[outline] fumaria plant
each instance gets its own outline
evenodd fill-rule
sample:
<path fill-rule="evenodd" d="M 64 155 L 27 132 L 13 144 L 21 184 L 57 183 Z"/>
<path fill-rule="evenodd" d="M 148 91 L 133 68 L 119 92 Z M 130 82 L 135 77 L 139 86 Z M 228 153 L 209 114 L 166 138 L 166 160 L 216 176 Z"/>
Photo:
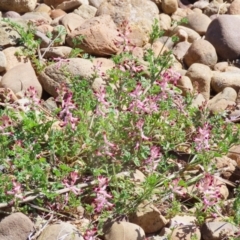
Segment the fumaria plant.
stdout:
<path fill-rule="evenodd" d="M 0 110 L 0 207 L 14 206 L 18 210 L 26 212 L 38 211 L 48 212 L 59 217 L 71 217 L 78 205 L 83 205 L 91 222 L 84 235 L 84 239 L 93 239 L 101 232 L 105 219 L 120 219 L 135 211 L 138 205 L 145 200 L 152 201 L 161 205 L 174 203 L 175 208 L 168 212 L 172 216 L 183 208 L 197 207 L 197 213 L 206 218 L 218 213 L 216 206 L 222 199 L 214 174 L 215 169 L 211 162 L 212 158 L 226 153 L 232 144 L 239 142 L 239 131 L 232 132 L 232 124 L 226 122 L 222 115 L 211 115 L 205 107 L 197 108 L 192 107 L 191 103 L 194 96 L 183 97 L 177 85 L 181 76 L 171 66 L 174 60 L 170 51 L 155 56 L 152 46 L 146 51 L 144 61 L 139 62 L 132 53 L 134 47 L 127 37 L 131 30 L 127 23 L 123 23 L 119 31 L 120 42 L 115 43 L 123 48 L 121 53 L 112 57 L 115 67 L 106 73 L 101 73 L 101 61 L 94 68 L 94 73 L 91 79 L 83 79 L 78 76 L 68 76 L 70 84 L 61 84 L 57 90 L 58 95 L 56 102 L 59 108 L 52 112 L 47 111 L 39 100 L 34 89 L 30 87 L 25 94 L 26 103 L 22 108 L 15 103 L 9 103 L 7 97 Z M 144 182 L 134 182 L 130 176 L 137 169 L 145 174 Z M 151 45 L 162 33 L 155 21 L 151 35 Z M 103 77 L 106 83 L 94 91 L 91 86 L 96 77 Z M 63 74 L 67 74 L 66 59 L 57 59 L 56 67 L 62 69 Z M 195 176 L 187 177 L 190 169 L 199 171 Z M 184 160 L 179 158 L 181 151 L 188 157 Z M 194 187 L 196 191 L 189 191 L 189 187 Z"/>

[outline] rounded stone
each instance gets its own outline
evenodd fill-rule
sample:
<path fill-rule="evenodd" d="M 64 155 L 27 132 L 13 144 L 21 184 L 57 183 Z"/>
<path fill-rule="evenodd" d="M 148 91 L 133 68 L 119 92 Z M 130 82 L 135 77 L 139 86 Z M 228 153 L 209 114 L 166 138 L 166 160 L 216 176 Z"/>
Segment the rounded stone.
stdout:
<path fill-rule="evenodd" d="M 188 50 L 184 57 L 184 61 L 188 67 L 192 65 L 194 63 L 200 63 L 209 66 L 214 66 L 217 62 L 218 59 L 217 54 L 215 49 L 211 43 L 205 40 L 201 39 L 194 41 Z"/>

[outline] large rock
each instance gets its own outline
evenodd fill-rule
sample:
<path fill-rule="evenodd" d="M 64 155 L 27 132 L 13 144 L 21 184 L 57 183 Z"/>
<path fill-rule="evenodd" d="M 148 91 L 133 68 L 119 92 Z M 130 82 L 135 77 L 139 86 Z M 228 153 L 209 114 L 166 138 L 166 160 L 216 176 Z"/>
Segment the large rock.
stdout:
<path fill-rule="evenodd" d="M 0 1 L 0 10 L 3 11 L 14 11 L 20 13 L 30 12 L 34 10 L 37 4 L 37 0 L 2 0 L 4 1 Z"/>
<path fill-rule="evenodd" d="M 184 61 L 187 65 L 188 67 L 192 65 L 194 63 L 199 63 L 204 64 L 208 66 L 213 66 L 217 63 L 218 57 L 217 59 L 217 54 L 212 44 L 205 40 L 201 39 L 194 41 L 188 50 L 184 57 Z"/>
<path fill-rule="evenodd" d="M 27 57 L 23 56 L 16 56 L 16 53 L 21 53 L 21 47 L 10 47 L 5 49 L 4 48 L 3 52 L 6 57 L 7 63 L 6 67 L 6 71 L 7 71 L 16 66 L 20 64 L 26 63 L 30 63 L 30 61 Z"/>
<path fill-rule="evenodd" d="M 42 87 L 38 80 L 34 70 L 30 63 L 27 64 L 20 64 L 10 69 L 3 77 L 0 83 L 1 88 L 2 87 L 9 88 L 15 93 L 19 93 L 18 92 L 27 90 L 30 86 L 35 88 L 37 92 L 38 97 L 41 98 L 42 92 Z"/>
<path fill-rule="evenodd" d="M 240 22 L 240 16 L 232 15 L 219 15 L 218 17 L 213 20 L 210 24 L 206 33 L 206 40 L 210 42 L 214 47 L 222 60 L 232 60 L 237 59 L 240 55 L 240 46 L 239 42 L 240 36 L 239 26 Z"/>
<path fill-rule="evenodd" d="M 71 58 L 66 62 L 61 63 L 63 64 L 56 63 L 49 66 L 45 68 L 43 72 L 39 75 L 39 80 L 43 86 L 44 90 L 54 97 L 58 96 L 57 95 L 56 89 L 63 83 L 69 83 L 69 74 L 71 77 L 78 76 L 81 78 L 90 78 L 94 72 L 93 69 L 93 64 L 90 60 L 78 58 Z"/>
<path fill-rule="evenodd" d="M 162 2 L 162 6 L 161 4 L 164 13 L 169 14 L 171 14 L 175 12 L 178 8 L 178 1 L 176 0 L 163 0 Z"/>
<path fill-rule="evenodd" d="M 149 204 L 148 202 L 143 202 L 145 203 L 140 204 L 137 209 L 135 213 L 132 213 L 129 217 L 130 222 L 134 223 L 142 227 L 146 234 L 147 233 L 153 233 L 158 231 L 162 229 L 168 222 L 168 221 L 159 211 L 153 204 Z"/>
<path fill-rule="evenodd" d="M 230 15 L 239 15 L 240 13 L 240 0 L 234 0 L 229 7 L 228 12 Z"/>
<path fill-rule="evenodd" d="M 109 15 L 102 15 L 104 16 L 95 17 L 91 19 L 87 20 L 78 28 L 70 34 L 68 36 L 66 40 L 69 46 L 74 48 L 78 47 L 82 49 L 86 52 L 92 54 L 100 56 L 109 56 L 117 53 L 119 49 L 116 45 L 116 43 L 119 39 L 118 32 L 114 23 Z M 83 41 L 77 41 L 77 39 L 82 36 L 84 36 Z"/>
<path fill-rule="evenodd" d="M 207 222 L 203 224 L 201 230 L 202 238 L 205 240 L 221 240 L 228 237 L 233 236 L 234 236 L 235 231 L 236 232 L 240 230 L 232 224 L 231 223 L 223 222 Z"/>
<path fill-rule="evenodd" d="M 49 6 L 51 7 L 55 7 L 53 8 L 57 7 L 57 6 L 67 0 L 44 0 L 44 3 Z"/>
<path fill-rule="evenodd" d="M 232 105 L 236 105 L 236 101 L 235 103 L 237 97 L 237 93 L 233 88 L 227 87 L 221 92 L 214 96 L 208 103 L 208 107 L 211 112 L 218 113 L 224 111 L 227 107 Z"/>
<path fill-rule="evenodd" d="M 38 239 L 39 240 L 54 240 L 58 239 L 71 240 L 84 240 L 84 239 L 76 227 L 69 223 L 65 222 L 59 222 L 61 223 L 57 223 L 47 226 L 43 231 Z"/>
<path fill-rule="evenodd" d="M 187 16 L 188 21 L 187 26 L 192 29 L 194 30 L 201 35 L 201 36 L 205 34 L 211 21 L 211 19 L 207 16 L 205 14 L 199 13 L 194 13 Z"/>
<path fill-rule="evenodd" d="M 104 0 L 98 9 L 96 16 L 104 15 L 106 14 L 110 15 L 117 26 L 120 27 L 122 23 L 127 22 L 133 32 L 127 37 L 137 40 L 137 38 L 141 38 L 142 46 L 148 41 L 149 37 L 149 33 L 151 30 L 155 19 L 158 19 L 159 10 L 157 6 L 154 2 L 147 0 L 123 0 L 119 1 L 113 0 Z M 132 36 L 135 34 L 137 36 Z"/>
<path fill-rule="evenodd" d="M 114 222 L 105 227 L 104 232 L 104 239 L 107 240 L 144 240 L 145 238 L 145 234 L 143 229 L 139 226 L 135 224 L 127 222 Z"/>
<path fill-rule="evenodd" d="M 0 223 L 0 239 L 3 240 L 24 240 L 28 239 L 28 237 L 34 230 L 34 225 L 30 219 L 25 215 L 19 212 L 18 213 L 14 213 L 2 219 Z"/>
<path fill-rule="evenodd" d="M 202 94 L 204 96 L 205 100 L 209 100 L 210 96 L 210 86 L 212 73 L 211 69 L 207 66 L 199 63 L 195 63 L 191 65 L 186 74 L 186 76 L 190 78 L 192 82 L 194 87 L 197 91 L 197 92 Z"/>
<path fill-rule="evenodd" d="M 239 91 L 240 89 L 240 73 L 238 72 L 224 72 L 212 71 L 213 75 L 212 73 L 211 85 L 213 89 L 217 92 L 221 92 L 224 88 L 229 87 L 231 87 L 237 91 Z"/>

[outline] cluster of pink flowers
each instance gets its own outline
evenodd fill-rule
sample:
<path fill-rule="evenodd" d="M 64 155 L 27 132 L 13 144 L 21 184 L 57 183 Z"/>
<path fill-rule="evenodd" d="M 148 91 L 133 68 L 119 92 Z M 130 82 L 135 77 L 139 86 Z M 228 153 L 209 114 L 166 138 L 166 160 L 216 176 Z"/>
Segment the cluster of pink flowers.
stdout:
<path fill-rule="evenodd" d="M 23 199 L 23 196 L 21 188 L 21 184 L 16 181 L 17 180 L 12 180 L 12 185 L 13 185 L 11 190 L 7 191 L 6 190 L 6 195 L 14 195 L 14 197 L 19 199 Z"/>
<path fill-rule="evenodd" d="M 129 104 L 128 111 L 133 112 L 139 114 L 146 114 L 144 113 L 150 114 L 158 111 L 158 106 L 157 101 L 158 103 L 159 98 L 156 94 L 156 96 L 151 96 L 145 97 L 142 101 L 141 99 L 144 91 L 142 86 L 139 82 L 136 86 L 136 87 L 129 95 L 132 99 L 131 103 Z"/>
<path fill-rule="evenodd" d="M 70 124 L 72 129 L 76 129 L 76 126 L 79 120 L 78 118 L 74 117 L 72 111 L 77 108 L 72 98 L 73 97 L 73 93 L 65 86 L 61 86 L 61 88 L 59 89 L 57 89 L 57 93 L 59 94 L 57 99 L 61 101 L 62 105 L 61 107 L 62 109 L 59 114 L 60 119 L 63 121 L 61 125 L 61 126 L 65 126 L 68 124 Z"/>
<path fill-rule="evenodd" d="M 203 202 L 204 206 L 203 210 L 205 211 L 209 208 L 208 207 L 214 206 L 220 199 L 221 201 L 221 195 L 220 191 L 221 185 L 214 176 L 213 176 L 208 173 L 205 174 L 205 175 L 196 185 L 197 190 L 202 198 L 203 198 Z"/>
<path fill-rule="evenodd" d="M 154 146 L 152 146 L 150 150 L 150 155 L 148 159 L 146 159 L 144 163 L 146 164 L 145 170 L 148 172 L 152 172 L 155 171 L 157 167 L 159 162 L 160 162 L 161 155 L 162 155 L 160 151 L 160 147 Z"/>
<path fill-rule="evenodd" d="M 208 123 L 205 123 L 203 127 L 201 128 L 200 126 L 198 129 L 198 133 L 196 137 L 195 136 L 194 141 L 196 145 L 196 150 L 198 151 L 209 150 L 210 148 L 209 140 L 210 138 L 210 127 Z"/>
<path fill-rule="evenodd" d="M 108 178 L 101 176 L 99 177 L 98 178 L 98 183 L 99 181 L 98 187 L 94 189 L 95 194 L 96 192 L 96 197 L 94 200 L 95 210 L 98 214 L 99 213 L 106 209 L 109 210 L 114 206 L 113 204 L 108 201 L 111 199 L 112 199 L 112 195 L 108 194 L 106 188 L 107 190 L 108 184 Z"/>
<path fill-rule="evenodd" d="M 0 117 L 0 130 L 2 135 L 11 135 L 12 133 L 13 132 L 9 131 L 12 125 L 12 120 L 6 115 L 2 115 L 4 116 Z"/>
<path fill-rule="evenodd" d="M 183 197 L 185 196 L 185 192 L 183 191 L 183 187 L 181 186 L 179 186 L 180 178 L 175 178 L 177 179 L 172 180 L 171 184 L 170 182 L 169 188 L 171 189 L 172 193 L 171 195 L 170 195 L 173 200 L 174 194 L 176 194 L 178 196 Z"/>
<path fill-rule="evenodd" d="M 70 189 L 75 195 L 79 195 L 81 192 L 80 188 L 79 190 L 75 185 L 78 178 L 79 180 L 78 173 L 74 171 L 75 172 L 71 172 L 68 178 L 64 178 L 62 182 L 64 186 Z M 69 200 L 69 195 L 68 191 L 65 195 L 65 206 L 68 202 Z"/>

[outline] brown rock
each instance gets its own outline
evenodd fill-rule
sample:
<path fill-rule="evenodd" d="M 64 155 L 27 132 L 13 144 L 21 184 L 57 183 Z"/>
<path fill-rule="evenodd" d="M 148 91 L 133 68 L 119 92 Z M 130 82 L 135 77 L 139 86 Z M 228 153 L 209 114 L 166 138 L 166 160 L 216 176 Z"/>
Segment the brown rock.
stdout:
<path fill-rule="evenodd" d="M 179 226 L 174 229 L 170 237 L 170 240 L 177 240 L 181 239 L 188 240 L 192 240 L 194 238 L 196 240 L 200 240 L 201 238 L 201 234 L 199 228 L 195 225 L 186 225 L 182 226 Z"/>
<path fill-rule="evenodd" d="M 75 30 L 75 29 L 79 27 L 84 23 L 85 19 L 84 19 L 80 16 L 74 13 L 70 13 L 63 16 L 63 17 L 60 21 L 60 23 L 64 25 L 68 33 L 69 34 Z"/>
<path fill-rule="evenodd" d="M 74 13 L 78 14 L 80 16 L 84 19 L 89 19 L 95 16 L 97 11 L 97 8 L 94 7 L 87 4 L 82 4 L 79 8 L 74 10 Z"/>
<path fill-rule="evenodd" d="M 211 75 L 212 77 L 211 69 L 207 66 L 199 63 L 195 63 L 191 65 L 186 74 L 186 76 L 190 78 L 192 82 L 193 86 L 197 91 L 197 92 L 202 94 L 204 96 L 205 100 L 209 100 L 210 96 L 210 91 Z"/>
<path fill-rule="evenodd" d="M 30 86 L 35 88 L 37 92 L 38 97 L 41 98 L 42 92 L 42 87 L 38 80 L 34 70 L 31 64 L 20 64 L 12 68 L 5 74 L 4 75 L 0 83 L 1 88 L 2 87 L 9 88 L 15 93 L 19 93 L 18 92 L 27 90 Z"/>
<path fill-rule="evenodd" d="M 60 9 L 55 9 L 51 11 L 50 15 L 52 19 L 56 19 L 57 18 L 62 17 L 67 14 L 66 12 Z"/>
<path fill-rule="evenodd" d="M 44 0 L 44 3 L 51 7 L 57 8 L 56 7 L 56 6 L 64 2 L 65 1 L 67 1 L 65 0 Z M 67 0 L 68 1 L 70 0 Z"/>
<path fill-rule="evenodd" d="M 194 41 L 188 50 L 184 57 L 184 62 L 188 65 L 186 66 L 190 66 L 194 63 L 200 63 L 209 66 L 214 66 L 217 62 L 217 54 L 215 49 L 212 44 L 205 40 L 201 39 Z"/>
<path fill-rule="evenodd" d="M 109 56 L 118 52 L 118 48 L 116 45 L 116 41 L 119 39 L 115 24 L 114 23 L 109 15 L 102 15 L 104 16 L 97 17 L 87 20 L 77 29 L 70 34 L 69 34 L 67 38 L 67 42 L 70 47 L 78 47 L 82 49 L 86 52 L 92 54 L 100 56 Z M 83 41 L 75 44 L 74 39 L 76 39 L 80 36 L 84 36 Z"/>
<path fill-rule="evenodd" d="M 6 1 L 0 1 L 0 10 L 3 11 L 14 11 L 19 13 L 23 13 L 30 12 L 34 10 L 37 4 L 37 0 L 8 0 Z"/>
<path fill-rule="evenodd" d="M 131 240 L 145 240 L 145 234 L 143 229 L 139 226 L 135 224 L 127 222 L 114 222 L 105 227 L 104 234 L 104 239 L 107 240 Z"/>
<path fill-rule="evenodd" d="M 240 15 L 240 0 L 234 0 L 230 5 L 228 9 L 228 13 L 231 15 Z"/>
<path fill-rule="evenodd" d="M 171 14 L 175 12 L 178 8 L 178 1 L 174 0 L 162 0 L 162 6 L 161 4 L 164 13 L 169 14 Z"/>
<path fill-rule="evenodd" d="M 168 222 L 168 220 L 163 216 L 161 214 L 157 208 L 154 205 L 147 202 L 143 202 L 145 203 L 140 204 L 137 209 L 135 213 L 131 214 L 129 217 L 129 221 L 138 225 L 146 232 L 144 233 L 153 233 L 158 231 L 162 229 Z"/>
<path fill-rule="evenodd" d="M 30 219 L 25 215 L 19 212 L 18 213 L 14 213 L 8 216 L 1 220 L 0 225 L 0 239 L 3 240 L 16 240 L 26 240 L 30 234 L 34 231 L 34 225 Z"/>
<path fill-rule="evenodd" d="M 58 88 L 59 87 L 61 83 L 69 83 L 69 79 L 67 75 L 64 75 L 62 69 L 64 68 L 66 72 L 72 76 L 79 76 L 85 78 L 90 78 L 94 72 L 93 69 L 93 65 L 91 61 L 86 59 L 76 58 L 72 58 L 67 62 L 63 62 L 62 64 L 56 63 L 49 66 L 45 68 L 43 72 L 39 75 L 39 80 L 43 86 L 44 90 L 54 97 L 58 96 L 57 95 L 56 88 Z"/>
<path fill-rule="evenodd" d="M 188 21 L 189 22 L 185 25 L 194 30 L 201 35 L 201 36 L 205 34 L 209 25 L 211 21 L 211 19 L 207 16 L 205 14 L 199 13 L 192 13 L 194 14 L 189 14 L 187 17 Z"/>

